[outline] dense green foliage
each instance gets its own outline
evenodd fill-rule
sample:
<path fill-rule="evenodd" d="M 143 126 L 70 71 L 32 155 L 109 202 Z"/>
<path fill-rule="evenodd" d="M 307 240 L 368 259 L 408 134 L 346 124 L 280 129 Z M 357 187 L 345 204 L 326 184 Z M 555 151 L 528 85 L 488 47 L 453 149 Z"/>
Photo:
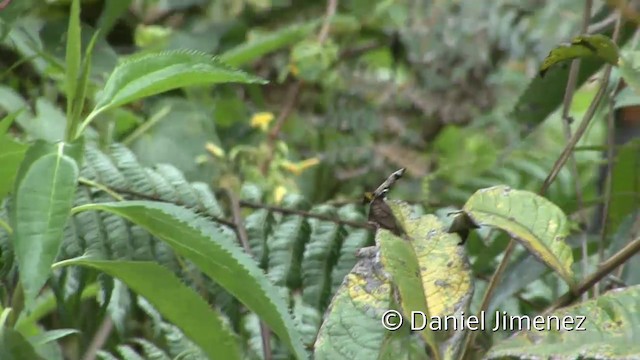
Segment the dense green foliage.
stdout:
<path fill-rule="evenodd" d="M 409 0 L 176 0 L 68 1 L 0 0 L 0 349 L 0 359 L 373 359 L 464 359 L 560 355 L 617 358 L 637 356 L 639 267 L 628 259 L 640 250 L 640 141 L 625 141 L 640 132 L 637 125 L 624 124 L 624 110 L 640 106 L 640 77 L 635 12 L 606 3 L 574 0 L 477 2 Z M 491 329 L 496 309 L 516 315 L 590 316 L 587 332 L 524 332 L 507 340 L 513 331 L 451 332 L 424 329 L 412 335 L 406 324 L 397 331 L 386 331 L 379 320 L 386 310 L 397 310 L 406 321 L 414 310 L 438 317 L 486 312 Z M 400 167 L 407 171 L 389 190 L 389 210 L 405 231 L 401 236 L 375 226 L 360 199 Z M 574 58 L 582 62 L 574 77 L 570 75 Z M 582 24 L 585 5 L 590 12 L 588 24 Z M 580 34 L 582 25 L 599 34 Z M 584 302 L 565 308 L 584 294 Z M 616 286 L 628 289 L 603 293 Z"/>

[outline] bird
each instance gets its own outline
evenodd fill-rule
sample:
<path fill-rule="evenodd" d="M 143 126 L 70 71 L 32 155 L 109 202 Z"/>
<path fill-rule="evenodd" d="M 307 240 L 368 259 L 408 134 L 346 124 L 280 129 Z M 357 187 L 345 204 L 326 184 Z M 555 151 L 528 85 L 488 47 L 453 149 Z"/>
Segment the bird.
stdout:
<path fill-rule="evenodd" d="M 373 192 L 367 192 L 364 194 L 363 203 L 369 203 L 369 208 L 368 221 L 376 225 L 377 227 L 389 230 L 396 236 L 406 236 L 407 234 L 393 213 L 392 210 L 385 200 L 390 188 L 404 173 L 406 169 L 402 168 L 393 173 Z"/>

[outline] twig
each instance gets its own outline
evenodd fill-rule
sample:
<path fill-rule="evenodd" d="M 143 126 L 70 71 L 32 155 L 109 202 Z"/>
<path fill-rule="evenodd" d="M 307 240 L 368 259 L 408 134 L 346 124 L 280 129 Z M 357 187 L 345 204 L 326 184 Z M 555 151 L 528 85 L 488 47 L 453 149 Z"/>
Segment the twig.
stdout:
<path fill-rule="evenodd" d="M 542 314 L 545 315 L 559 308 L 569 305 L 576 299 L 619 266 L 625 262 L 640 251 L 640 238 L 636 238 L 626 246 L 600 265 L 599 269 L 591 275 L 580 282 L 574 290 L 570 290 L 548 307 Z"/>
<path fill-rule="evenodd" d="M 248 237 L 241 213 L 238 199 L 233 192 L 229 189 L 225 189 L 229 201 L 236 233 L 241 244 L 247 254 L 252 255 L 252 250 L 249 243 Z"/>
<path fill-rule="evenodd" d="M 321 44 L 327 39 L 329 32 L 332 18 L 335 14 L 337 9 L 337 5 L 338 1 L 336 0 L 328 0 L 325 18 L 321 29 L 318 35 L 318 40 Z"/>
<path fill-rule="evenodd" d="M 572 61 L 568 77 L 563 104 L 562 118 L 563 122 L 563 129 L 566 142 L 570 141 L 571 137 L 571 123 L 573 120 L 570 116 L 570 109 L 574 94 L 580 67 L 580 59 L 576 59 Z M 578 212 L 582 223 L 586 225 L 588 220 L 583 210 L 583 205 L 582 186 L 578 172 L 577 164 L 574 153 L 570 153 L 569 166 L 575 186 L 576 198 Z M 586 274 L 588 269 L 588 264 L 587 237 L 584 231 L 580 235 L 582 258 L 581 264 L 582 268 L 582 274 Z M 586 33 L 588 26 L 593 4 L 593 0 L 586 0 L 585 3 L 582 22 L 581 34 Z"/>
<path fill-rule="evenodd" d="M 296 105 L 303 85 L 303 80 L 298 80 L 291 85 L 287 93 L 286 98 L 287 100 L 283 106 L 268 136 L 268 157 L 261 167 L 261 174 L 266 175 L 273 160 L 275 147 L 275 143 L 285 122 Z M 318 35 L 318 41 L 320 45 L 327 40 L 329 32 L 332 18 L 335 14 L 337 9 L 337 0 L 328 0 L 326 15 L 322 26 Z"/>
<path fill-rule="evenodd" d="M 337 224 L 342 225 L 350 226 L 356 228 L 360 228 L 372 230 L 376 230 L 374 225 L 368 223 L 345 220 L 325 215 L 313 213 L 301 210 L 287 208 L 283 208 L 264 204 L 253 203 L 241 200 L 239 203 L 241 207 L 246 207 L 256 209 L 265 209 L 269 211 L 281 213 L 291 215 L 300 215 L 300 216 L 333 222 Z"/>
<path fill-rule="evenodd" d="M 606 172 L 604 186 L 604 200 L 601 218 L 600 240 L 598 246 L 598 262 L 601 263 L 604 259 L 605 240 L 607 235 L 608 228 L 608 223 L 607 219 L 609 214 L 609 210 L 611 201 L 612 185 L 613 156 L 614 157 L 612 144 L 615 142 L 615 137 L 614 112 L 613 105 L 610 101 L 609 108 L 609 112 L 607 118 L 607 144 L 608 142 Z M 598 282 L 594 288 L 595 295 L 599 294 L 600 289 L 600 285 Z"/>
<path fill-rule="evenodd" d="M 97 353 L 103 346 L 107 340 L 113 328 L 113 323 L 112 319 L 108 316 L 106 316 L 95 334 L 89 346 L 82 359 L 85 360 L 95 360 Z"/>
<path fill-rule="evenodd" d="M 581 138 L 586 130 L 590 122 L 597 110 L 600 102 L 606 92 L 611 70 L 611 65 L 606 65 L 605 71 L 601 83 L 600 87 L 583 118 L 576 131 L 570 139 L 553 166 L 551 171 L 543 183 L 541 190 L 543 193 L 550 186 L 570 156 L 574 147 Z"/>
<path fill-rule="evenodd" d="M 295 209 L 285 208 L 264 204 L 253 203 L 248 201 L 238 200 L 240 207 L 244 207 L 256 209 L 265 209 L 269 211 L 274 212 L 292 215 L 298 215 L 309 218 L 314 218 L 356 228 L 375 230 L 375 227 L 368 223 L 345 220 L 328 216 Z M 186 207 L 193 208 L 178 201 L 168 201 L 158 196 L 145 194 L 130 190 L 110 187 L 93 181 L 82 183 L 87 186 L 93 187 L 106 192 L 119 200 L 124 200 L 123 194 L 137 198 L 168 203 Z M 204 209 L 195 208 L 201 215 L 205 216 L 213 221 L 229 227 L 235 230 L 236 226 L 234 222 L 214 216 L 205 213 Z"/>
<path fill-rule="evenodd" d="M 238 199 L 230 189 L 226 189 L 226 192 L 231 206 L 230 206 L 237 236 L 246 253 L 253 257 L 253 253 L 249 243 L 249 239 L 246 230 L 242 216 Z M 260 328 L 264 360 L 272 360 L 271 337 L 270 330 L 265 322 L 261 318 L 260 323 Z"/>
<path fill-rule="evenodd" d="M 100 190 L 108 194 L 116 200 L 121 201 L 125 200 L 122 196 L 105 185 L 96 182 L 89 179 L 83 177 L 79 177 L 78 182 L 81 184 L 95 188 Z"/>
<path fill-rule="evenodd" d="M 229 227 L 235 230 L 235 224 L 231 221 L 208 214 L 202 208 L 195 208 L 178 201 L 168 201 L 158 196 L 145 194 L 130 190 L 111 187 L 87 179 L 81 178 L 79 182 L 84 185 L 96 188 L 108 194 L 118 201 L 121 201 L 125 200 L 122 194 L 128 195 L 137 198 L 161 202 L 170 203 L 195 210 L 200 214 L 208 218 L 213 221 Z"/>
<path fill-rule="evenodd" d="M 261 173 L 266 176 L 274 156 L 275 147 L 275 143 L 282 128 L 287 118 L 288 118 L 296 104 L 302 87 L 302 81 L 299 80 L 290 86 L 286 96 L 287 100 L 283 106 L 273 127 L 268 136 L 267 144 L 268 148 L 268 157 L 261 167 Z"/>

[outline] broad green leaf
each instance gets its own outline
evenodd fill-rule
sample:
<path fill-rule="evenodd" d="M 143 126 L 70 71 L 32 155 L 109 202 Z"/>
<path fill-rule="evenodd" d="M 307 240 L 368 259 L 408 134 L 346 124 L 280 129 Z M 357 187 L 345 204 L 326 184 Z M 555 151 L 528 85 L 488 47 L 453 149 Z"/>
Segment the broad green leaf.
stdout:
<path fill-rule="evenodd" d="M 97 96 L 95 108 L 92 112 L 93 116 L 106 110 L 126 104 L 139 99 L 182 87 L 234 82 L 239 83 L 266 83 L 262 79 L 232 68 L 206 53 L 194 51 L 163 51 L 165 52 L 147 53 L 132 56 L 117 66 L 111 74 L 104 88 Z"/>
<path fill-rule="evenodd" d="M 67 101 L 67 114 L 71 115 L 73 112 L 73 100 L 76 96 L 78 81 L 78 76 L 80 71 L 81 61 L 81 37 L 80 14 L 80 0 L 72 0 L 66 39 L 66 53 L 65 57 L 66 63 L 66 72 L 65 86 Z"/>
<path fill-rule="evenodd" d="M 561 62 L 572 59 L 588 57 L 598 57 L 610 64 L 614 65 L 618 64 L 619 52 L 617 45 L 607 36 L 600 34 L 584 35 L 573 38 L 570 44 L 563 44 L 553 49 L 545 59 L 540 68 L 540 76 L 543 76 L 549 68 Z"/>
<path fill-rule="evenodd" d="M 527 191 L 513 190 L 506 186 L 497 186 L 479 190 L 468 199 L 463 209 L 477 225 L 494 227 L 505 231 L 522 244 L 541 261 L 558 273 L 571 287 L 576 283 L 571 267 L 573 263 L 573 257 L 571 249 L 565 242 L 569 229 L 567 218 L 560 208 L 546 199 L 538 195 Z"/>
<path fill-rule="evenodd" d="M 433 317 L 458 316 L 463 312 L 468 312 L 469 301 L 473 292 L 472 277 L 464 246 L 459 245 L 460 239 L 457 235 L 447 233 L 435 215 L 416 216 L 408 204 L 399 201 L 389 202 L 394 213 L 407 233 L 408 239 L 397 237 L 385 230 L 378 230 L 377 241 L 380 245 L 382 262 L 386 270 L 391 274 L 394 285 L 398 287 L 402 307 L 406 317 L 410 319 L 411 311 L 423 311 L 429 320 Z M 428 326 L 422 333 L 426 340 L 433 336 L 425 332 L 430 331 Z M 442 333 L 438 338 L 443 338 L 447 335 Z M 448 349 L 454 352 L 458 349 Z"/>
<path fill-rule="evenodd" d="M 40 346 L 57 340 L 72 334 L 81 333 L 77 330 L 73 329 L 59 329 L 53 330 L 43 332 L 40 334 L 33 336 L 29 338 L 29 342 L 36 346 Z"/>
<path fill-rule="evenodd" d="M 10 191 L 13 188 L 16 175 L 21 162 L 28 147 L 27 145 L 14 141 L 6 132 L 18 114 L 16 111 L 0 121 L 0 164 L 2 164 L 0 167 L 0 200 L 2 200 Z"/>
<path fill-rule="evenodd" d="M 306 359 L 306 355 L 299 336 L 282 298 L 257 265 L 236 243 L 231 242 L 220 234 L 220 230 L 188 209 L 171 204 L 148 201 L 125 201 L 127 202 L 91 204 L 78 207 L 73 211 L 104 210 L 123 217 L 137 224 L 168 244 L 180 255 L 191 261 L 203 272 L 225 289 L 251 310 L 257 313 L 281 340 L 286 343 L 298 359 Z"/>
<path fill-rule="evenodd" d="M 527 88 L 517 102 L 510 114 L 509 117 L 530 129 L 540 124 L 554 111 L 562 104 L 569 72 L 569 66 L 554 66 L 542 77 L 535 77 L 530 83 Z M 577 81 L 577 89 L 583 84 L 606 63 L 601 57 L 588 57 L 582 59 Z M 617 46 L 621 47 L 631 39 L 636 30 L 636 26 L 630 23 L 622 26 Z M 610 11 L 607 7 L 603 7 L 590 21 L 591 24 L 599 22 L 610 16 Z M 613 28 L 604 32 L 605 36 L 611 36 Z"/>
<path fill-rule="evenodd" d="M 559 310 L 536 322 L 538 330 L 534 325 L 535 316 L 531 316 L 531 330 L 521 332 L 515 336 L 499 342 L 489 352 L 485 358 L 494 359 L 509 357 L 523 358 L 586 359 L 626 359 L 637 358 L 640 353 L 640 299 L 640 285 L 623 289 L 610 291 L 597 298 Z M 584 331 L 578 330 L 579 324 Z"/>
<path fill-rule="evenodd" d="M 623 220 L 627 216 L 635 210 L 640 209 L 640 199 L 637 194 L 640 189 L 640 155 L 640 140 L 636 139 L 629 142 L 620 148 L 613 166 L 611 183 L 612 189 L 611 203 L 609 207 L 608 220 L 608 227 L 609 233 L 616 231 Z"/>
<path fill-rule="evenodd" d="M 14 231 L 13 242 L 27 305 L 31 304 L 49 276 L 52 265 L 58 253 L 62 240 L 62 236 L 73 202 L 79 171 L 76 161 L 65 153 L 68 146 L 63 143 L 51 145 L 38 140 L 27 152 L 19 170 L 14 195 L 15 203 L 11 218 Z M 69 146 L 69 152 L 74 149 Z"/>
<path fill-rule="evenodd" d="M 303 39 L 312 32 L 319 23 L 318 20 L 304 25 L 295 25 L 281 29 L 263 36 L 257 37 L 248 41 L 229 50 L 220 56 L 220 59 L 232 66 L 241 66 L 263 56 L 268 53 L 280 49 L 297 42 Z"/>
<path fill-rule="evenodd" d="M 45 360 L 38 355 L 30 343 L 18 332 L 10 328 L 2 326 L 4 327 L 0 327 L 0 359 L 5 360 L 23 360 L 27 359 L 32 360 Z"/>
<path fill-rule="evenodd" d="M 382 316 L 392 305 L 392 288 L 377 257 L 375 248 L 366 248 L 353 270 L 347 275 L 332 301 L 318 334 L 314 347 L 314 360 L 338 360 L 377 359 L 384 348 L 385 339 L 392 335 L 391 331 L 385 329 L 381 323 Z M 388 319 L 393 322 L 400 319 Z"/>
<path fill-rule="evenodd" d="M 212 359 L 216 358 L 218 354 L 225 354 L 225 358 L 232 359 L 240 359 L 240 352 L 232 331 L 223 322 L 221 316 L 217 313 L 196 293 L 185 285 L 169 270 L 153 262 L 131 261 L 108 261 L 94 260 L 81 257 L 55 263 L 54 267 L 77 265 L 96 269 L 104 272 L 126 283 L 133 291 L 147 299 L 166 319 L 179 328 Z"/>

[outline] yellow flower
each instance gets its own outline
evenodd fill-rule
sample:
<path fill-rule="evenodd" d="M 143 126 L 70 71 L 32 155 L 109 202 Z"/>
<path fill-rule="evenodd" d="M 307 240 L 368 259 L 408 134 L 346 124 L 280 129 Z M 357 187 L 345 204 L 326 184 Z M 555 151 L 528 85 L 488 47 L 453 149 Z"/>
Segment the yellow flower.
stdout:
<path fill-rule="evenodd" d="M 293 163 L 286 160 L 282 162 L 281 166 L 288 171 L 298 176 L 305 170 L 317 165 L 321 162 L 318 158 L 314 157 L 297 163 Z"/>
<path fill-rule="evenodd" d="M 251 127 L 258 128 L 260 128 L 261 131 L 266 132 L 268 128 L 270 123 L 273 121 L 274 117 L 273 113 L 267 112 L 260 112 L 254 114 L 251 119 Z"/>
<path fill-rule="evenodd" d="M 205 149 L 212 155 L 215 157 L 222 158 L 226 155 L 223 149 L 211 142 L 207 142 L 205 145 Z"/>
<path fill-rule="evenodd" d="M 287 192 L 286 188 L 284 186 L 280 185 L 274 189 L 274 193 L 273 195 L 275 203 L 278 204 L 280 203 L 286 194 Z"/>

